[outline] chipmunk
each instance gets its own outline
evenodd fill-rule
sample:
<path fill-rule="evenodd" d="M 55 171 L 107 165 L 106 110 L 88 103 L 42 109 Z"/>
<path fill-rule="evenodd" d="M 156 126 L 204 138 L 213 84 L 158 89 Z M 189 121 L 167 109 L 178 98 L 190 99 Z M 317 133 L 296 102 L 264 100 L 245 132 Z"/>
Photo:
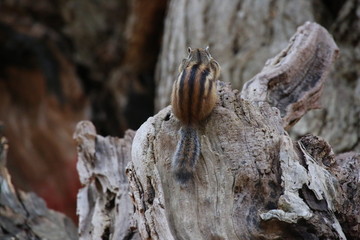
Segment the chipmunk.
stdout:
<path fill-rule="evenodd" d="M 172 110 L 177 119 L 179 119 L 182 125 L 180 132 L 180 138 L 175 151 L 172 162 L 172 171 L 174 172 L 176 180 L 182 184 L 186 183 L 193 177 L 193 173 L 201 151 L 201 146 L 198 131 L 199 124 L 210 115 L 216 103 L 218 98 L 216 90 L 216 81 L 220 74 L 220 66 L 210 55 L 208 47 L 204 49 L 201 48 L 192 50 L 189 46 L 188 51 L 188 57 L 182 61 L 179 67 L 179 75 L 173 86 L 171 100 Z"/>

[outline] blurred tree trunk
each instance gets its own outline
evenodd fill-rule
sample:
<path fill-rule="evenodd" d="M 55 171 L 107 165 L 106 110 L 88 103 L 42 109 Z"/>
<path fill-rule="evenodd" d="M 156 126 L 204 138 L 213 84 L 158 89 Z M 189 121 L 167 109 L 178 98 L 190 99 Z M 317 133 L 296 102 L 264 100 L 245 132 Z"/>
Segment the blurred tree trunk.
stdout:
<path fill-rule="evenodd" d="M 360 151 L 360 60 L 360 18 L 358 13 L 360 9 L 360 4 L 359 0 L 331 1 L 310 0 L 292 1 L 281 0 L 267 1 L 240 0 L 210 1 L 197 1 L 182 0 L 170 2 L 165 25 L 161 55 L 157 66 L 155 107 L 158 111 L 169 104 L 171 87 L 177 75 L 179 60 L 183 58 L 188 46 L 195 48 L 209 45 L 212 54 L 218 61 L 222 68 L 221 80 L 232 83 L 234 88 L 241 89 L 244 83 L 260 71 L 266 60 L 286 46 L 288 40 L 297 27 L 308 21 L 315 21 L 327 28 L 333 36 L 341 51 L 341 55 L 329 77 L 329 82 L 325 87 L 321 102 L 323 109 L 314 111 L 305 116 L 292 130 L 291 134 L 295 137 L 310 133 L 324 137 L 333 147 L 335 152 Z"/>
<path fill-rule="evenodd" d="M 154 83 L 154 73 L 161 41 L 164 17 L 167 4 L 167 0 L 142 1 L 138 0 L 117 0 L 95 1 L 79 0 L 75 1 L 67 0 L 60 0 L 65 24 L 64 29 L 65 34 L 73 41 L 76 51 L 74 56 L 78 65 L 78 72 L 84 83 L 86 92 L 91 102 L 92 114 L 91 119 L 98 128 L 99 132 L 104 135 L 111 135 L 122 136 L 127 128 L 136 129 L 153 113 Z"/>
<path fill-rule="evenodd" d="M 71 136 L 76 122 L 85 118 L 88 105 L 80 82 L 76 72 L 76 67 L 71 57 L 71 51 L 67 40 L 60 32 L 62 22 L 57 7 L 47 1 L 2 1 L 0 5 L 0 119 L 4 124 L 2 132 L 9 141 L 11 146 L 8 157 L 8 166 L 15 186 L 26 191 L 34 191 L 47 201 L 50 208 L 62 211 L 76 220 L 76 194 L 80 185 L 75 167 L 76 163 L 76 153 Z"/>
<path fill-rule="evenodd" d="M 101 134 L 122 136 L 127 128 L 137 129 L 153 112 L 154 84 L 154 71 L 158 55 L 167 0 L 144 1 L 120 0 L 93 1 L 81 0 L 40 0 L 36 1 L 26 0 L 19 1 L 5 0 L 0 2 L 0 119 L 4 124 L 4 134 L 13 147 L 9 151 L 9 170 L 12 174 L 14 185 L 22 189 L 36 192 L 47 201 L 49 207 L 62 211 L 76 219 L 76 194 L 80 186 L 76 169 L 76 154 L 72 134 L 77 122 L 84 119 L 92 119 Z"/>

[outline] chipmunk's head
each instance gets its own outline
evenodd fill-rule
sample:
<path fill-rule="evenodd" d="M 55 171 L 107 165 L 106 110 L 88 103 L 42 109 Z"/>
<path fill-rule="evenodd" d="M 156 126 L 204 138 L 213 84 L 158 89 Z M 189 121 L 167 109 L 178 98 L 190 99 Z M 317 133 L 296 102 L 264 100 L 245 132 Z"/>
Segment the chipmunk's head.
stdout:
<path fill-rule="evenodd" d="M 209 64 L 212 58 L 209 52 L 209 48 L 208 45 L 205 49 L 201 48 L 194 49 L 194 50 L 189 47 L 188 48 L 188 55 L 187 60 L 190 62 L 198 63 Z"/>
<path fill-rule="evenodd" d="M 220 70 L 220 66 L 219 65 L 212 57 L 209 51 L 209 47 L 207 46 L 208 47 L 204 48 L 191 49 L 191 47 L 188 47 L 188 54 L 187 58 L 183 59 L 182 62 L 179 67 L 179 72 L 181 72 L 186 68 L 195 64 L 201 64 L 210 65 L 218 70 Z"/>

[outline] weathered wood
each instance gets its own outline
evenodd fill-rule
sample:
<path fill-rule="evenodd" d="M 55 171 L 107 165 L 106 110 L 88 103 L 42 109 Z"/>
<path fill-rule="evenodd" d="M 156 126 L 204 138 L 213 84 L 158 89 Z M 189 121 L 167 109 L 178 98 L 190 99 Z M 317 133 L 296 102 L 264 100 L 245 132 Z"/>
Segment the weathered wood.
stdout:
<path fill-rule="evenodd" d="M 358 27 L 360 23 L 360 6 L 359 1 L 348 0 L 350 1 L 327 1 L 322 3 L 329 7 L 334 15 L 326 16 L 326 11 L 323 7 L 313 4 L 316 8 L 313 12 L 319 21 L 327 28 L 334 38 L 341 52 L 341 53 L 329 75 L 329 79 L 324 87 L 324 92 L 321 99 L 322 109 L 310 112 L 303 117 L 291 130 L 291 134 L 296 138 L 305 134 L 310 133 L 320 136 L 327 140 L 331 145 L 335 153 L 339 153 L 351 151 L 360 152 L 360 107 L 360 67 L 359 63 L 360 49 L 360 28 Z"/>
<path fill-rule="evenodd" d="M 335 213 L 339 210 L 335 207 L 341 205 L 342 199 L 336 178 L 325 168 L 316 161 L 301 141 L 294 144 L 283 128 L 289 125 L 291 117 L 299 118 L 308 110 L 305 106 L 308 101 L 315 104 L 329 68 L 338 50 L 331 37 L 324 29 L 315 24 L 306 23 L 292 39 L 290 46 L 281 53 L 288 53 L 288 57 L 279 55 L 272 63 L 277 67 L 264 69 L 260 76 L 278 76 L 282 73 L 289 75 L 289 79 L 296 80 L 289 83 L 286 78 L 277 79 L 277 88 L 261 88 L 260 98 L 274 93 L 279 94 L 290 85 L 302 85 L 301 79 L 313 79 L 312 84 L 308 81 L 297 91 L 288 91 L 283 105 L 273 104 L 281 109 L 271 106 L 273 98 L 253 99 L 249 96 L 250 101 L 241 98 L 240 95 L 251 96 L 253 89 L 245 87 L 241 94 L 226 84 L 219 82 L 218 87 L 220 102 L 201 130 L 201 142 L 202 150 L 194 181 L 184 187 L 176 183 L 170 168 L 170 163 L 178 138 L 179 121 L 172 115 L 170 106 L 164 109 L 144 123 L 135 136 L 132 151 L 132 159 L 127 171 L 134 200 L 140 235 L 145 239 L 314 239 L 322 238 L 331 239 L 346 239 Z M 286 106 L 293 104 L 302 105 L 304 110 L 300 115 Z M 292 58 L 304 58 L 301 63 Z M 299 74 L 302 70 L 306 74 Z M 316 203 L 311 204 L 309 199 Z"/>
<path fill-rule="evenodd" d="M 333 63 L 339 52 L 339 50 L 331 37 L 329 37 L 327 31 L 318 24 L 309 22 L 298 28 L 297 33 L 291 38 L 288 46 L 275 57 L 267 61 L 262 71 L 253 78 L 244 84 L 241 97 L 253 102 L 266 101 L 271 105 L 279 109 L 283 120 L 283 128 L 288 129 L 296 123 L 308 110 L 319 108 L 320 104 L 319 102 L 324 84 Z"/>
<path fill-rule="evenodd" d="M 316 24 L 306 23 L 293 38 L 289 46 L 283 51 L 287 56 L 280 55 L 269 62 L 278 60 L 276 67 L 271 64 L 257 76 L 271 76 L 267 80 L 262 77 L 261 88 L 249 88 L 259 80 L 255 79 L 241 91 L 231 89 L 231 84 L 218 81 L 217 86 L 219 101 L 213 112 L 200 128 L 201 142 L 201 156 L 197 165 L 194 179 L 184 186 L 177 183 L 171 170 L 171 161 L 179 136 L 180 122 L 174 117 L 170 106 L 165 108 L 153 117 L 149 118 L 138 130 L 133 139 L 118 141 L 127 141 L 126 147 L 122 150 L 128 154 L 118 155 L 118 162 L 129 162 L 126 169 L 134 209 L 127 209 L 129 216 L 122 226 L 129 230 L 136 226 L 140 239 L 347 239 L 358 234 L 359 222 L 354 223 L 358 209 L 356 199 L 352 195 L 359 184 L 358 179 L 349 191 L 344 191 L 344 186 L 355 175 L 354 171 L 342 167 L 354 163 L 355 157 L 338 162 L 329 144 L 322 139 L 315 136 L 307 135 L 296 142 L 291 139 L 285 129 L 292 122 L 287 119 L 298 119 L 316 103 L 327 73 L 338 50 L 331 37 L 326 31 Z M 99 207 L 95 213 L 91 211 L 80 211 L 82 222 L 85 230 L 82 236 L 94 239 L 101 236 L 110 229 L 109 239 L 116 239 L 113 230 L 117 227 L 111 219 L 121 217 L 107 210 L 104 204 L 98 204 L 107 194 L 106 188 L 111 180 L 96 181 L 100 177 L 117 175 L 94 172 L 103 157 L 101 169 L 113 169 L 115 159 L 108 148 L 116 149 L 120 147 L 96 134 L 94 129 L 87 123 L 80 123 L 77 128 L 76 138 L 79 146 L 79 170 L 86 177 L 81 181 L 86 184 L 85 188 L 100 186 L 89 206 L 86 198 L 79 198 L 79 209 Z M 310 74 L 318 74 L 312 84 L 306 84 L 300 87 L 300 91 L 290 91 L 280 105 L 267 96 L 278 93 L 292 85 L 304 84 L 298 79 L 296 68 Z M 268 85 L 274 76 L 278 76 L 277 69 L 290 75 L 282 81 L 277 81 L 276 87 Z M 129 189 L 112 188 L 112 193 L 119 196 Z M 290 106 L 294 104 L 303 107 L 300 115 Z M 260 98 L 248 92 L 254 89 L 261 90 Z M 304 58 L 304 62 L 294 61 L 293 57 Z M 123 203 L 117 206 L 126 209 L 128 205 Z M 311 51 L 314 46 L 327 46 Z M 304 74 L 301 79 L 314 79 Z M 304 105 L 308 102 L 312 102 L 310 108 Z M 93 222 L 100 222 L 104 225 L 94 225 Z M 303 64 L 310 60 L 313 64 Z M 341 172 L 342 176 L 338 176 L 337 172 Z"/>
<path fill-rule="evenodd" d="M 11 178 L 6 167 L 6 159 L 8 147 L 6 139 L 0 136 L 0 221 L 0 239 L 38 239 L 61 240 L 66 239 L 73 240 L 77 239 L 77 233 L 76 228 L 71 219 L 60 213 L 54 211 L 47 208 L 44 200 L 33 193 L 28 193 L 21 191 L 15 189 L 11 182 Z"/>
<path fill-rule="evenodd" d="M 104 137 L 97 135 L 94 126 L 88 121 L 78 123 L 74 137 L 78 147 L 78 164 L 77 166 L 81 182 L 84 186 L 80 190 L 78 196 L 79 234 L 80 239 L 88 240 L 93 239 L 139 239 L 136 229 L 136 224 L 132 221 L 133 208 L 129 194 L 128 182 L 125 173 L 125 166 L 131 158 L 131 146 L 135 132 L 128 130 L 123 139 L 112 137 Z"/>
<path fill-rule="evenodd" d="M 297 143 L 293 143 L 282 127 L 282 121 L 278 110 L 265 103 L 254 105 L 248 101 L 239 99 L 239 94 L 226 86 L 219 86 L 221 101 L 202 130 L 202 156 L 196 170 L 195 180 L 185 188 L 176 183 L 170 169 L 170 163 L 178 136 L 179 123 L 171 114 L 171 108 L 166 108 L 153 118 L 147 121 L 138 131 L 134 139 L 132 161 L 128 169 L 131 190 L 135 195 L 136 216 L 140 233 L 144 239 L 263 239 L 314 239 L 318 237 L 346 239 L 335 215 L 334 202 L 340 200 L 334 194 L 340 190 L 336 188 L 336 179 L 325 169 L 318 165 L 305 152 L 299 155 L 300 148 Z M 304 188 L 320 200 L 329 203 L 319 210 L 310 208 L 302 197 L 301 192 Z"/>

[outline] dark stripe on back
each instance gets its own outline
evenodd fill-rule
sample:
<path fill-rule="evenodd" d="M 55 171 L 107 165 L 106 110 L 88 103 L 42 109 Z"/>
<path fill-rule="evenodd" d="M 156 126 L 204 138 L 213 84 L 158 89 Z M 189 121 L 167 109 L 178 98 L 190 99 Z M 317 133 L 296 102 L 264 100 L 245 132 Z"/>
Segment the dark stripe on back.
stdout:
<path fill-rule="evenodd" d="M 187 83 L 189 87 L 188 96 L 188 103 L 187 101 L 188 107 L 188 123 L 190 123 L 192 119 L 192 107 L 193 95 L 194 87 L 196 79 L 196 75 L 198 70 L 199 65 L 198 64 L 194 64 L 191 69 L 190 75 L 189 78 L 187 78 L 188 83 Z"/>
<path fill-rule="evenodd" d="M 184 108 L 184 104 L 180 104 L 185 100 L 183 99 L 184 85 L 186 83 L 184 83 L 187 73 L 186 69 L 184 69 L 182 73 L 179 85 L 178 96 L 177 101 L 176 103 L 179 108 L 180 106 L 180 115 L 182 115 L 185 110 L 186 109 L 182 109 Z"/>
<path fill-rule="evenodd" d="M 201 110 L 202 102 L 204 95 L 206 80 L 206 79 L 210 72 L 208 68 L 205 68 L 202 72 L 200 78 L 200 90 L 198 98 L 196 109 L 198 115 L 200 110 Z"/>
<path fill-rule="evenodd" d="M 200 62 L 202 61 L 200 51 L 201 50 L 197 49 L 197 61 Z"/>
<path fill-rule="evenodd" d="M 218 69 L 214 66 L 217 65 L 213 62 L 211 62 L 210 65 L 211 70 L 215 73 L 215 71 L 216 73 Z M 215 78 L 214 80 L 216 80 Z"/>
<path fill-rule="evenodd" d="M 209 85 L 207 95 L 208 98 L 211 93 L 214 82 L 213 80 L 209 80 Z"/>

